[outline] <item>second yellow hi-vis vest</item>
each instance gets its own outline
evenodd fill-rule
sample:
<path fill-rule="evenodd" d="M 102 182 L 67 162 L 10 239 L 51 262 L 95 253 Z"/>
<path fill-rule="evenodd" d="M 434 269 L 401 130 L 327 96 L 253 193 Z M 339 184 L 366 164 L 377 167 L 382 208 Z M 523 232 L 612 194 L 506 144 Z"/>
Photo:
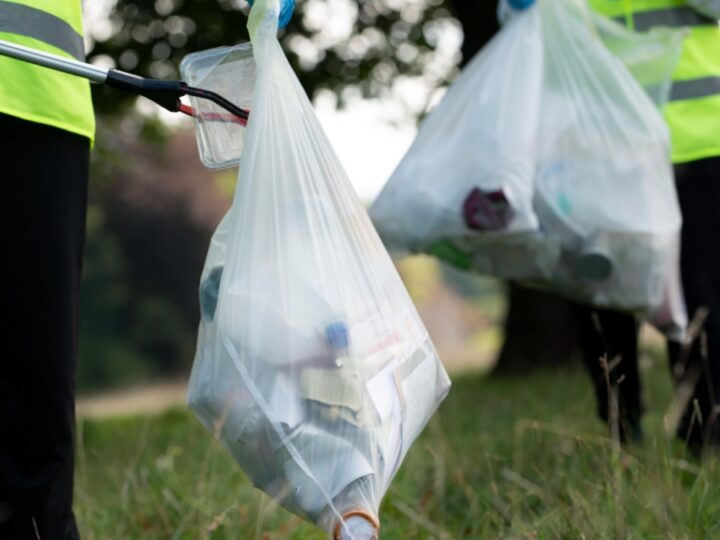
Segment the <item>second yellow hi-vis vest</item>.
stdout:
<path fill-rule="evenodd" d="M 56 127 L 88 138 L 92 141 L 95 130 L 95 122 L 90 92 L 89 82 L 84 79 L 0 55 L 0 112 L 26 120 Z M 85 61 L 83 38 L 81 0 L 0 0 L 0 39 L 68 58 Z"/>
<path fill-rule="evenodd" d="M 689 7 L 686 0 L 589 0 L 590 5 L 599 13 L 625 23 L 630 28 L 641 32 L 657 26 L 687 28 L 688 33 L 684 39 L 681 57 L 673 75 L 673 86 L 669 101 L 664 110 L 664 116 L 671 130 L 673 162 L 679 163 L 720 156 L 720 27 L 717 20 L 707 18 Z"/>

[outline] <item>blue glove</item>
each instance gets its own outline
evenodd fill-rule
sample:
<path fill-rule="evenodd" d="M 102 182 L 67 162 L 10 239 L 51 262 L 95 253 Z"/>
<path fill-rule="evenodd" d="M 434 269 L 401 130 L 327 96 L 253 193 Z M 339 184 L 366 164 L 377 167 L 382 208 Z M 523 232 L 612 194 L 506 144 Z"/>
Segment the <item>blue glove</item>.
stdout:
<path fill-rule="evenodd" d="M 295 0 L 280 0 L 281 8 L 279 16 L 279 20 L 278 24 L 279 28 L 283 28 L 287 26 L 292 16 L 295 6 Z M 252 7 L 255 0 L 248 0 L 249 5 Z"/>
<path fill-rule="evenodd" d="M 525 10 L 534 4 L 535 0 L 508 0 L 509 6 L 516 10 L 519 11 Z"/>

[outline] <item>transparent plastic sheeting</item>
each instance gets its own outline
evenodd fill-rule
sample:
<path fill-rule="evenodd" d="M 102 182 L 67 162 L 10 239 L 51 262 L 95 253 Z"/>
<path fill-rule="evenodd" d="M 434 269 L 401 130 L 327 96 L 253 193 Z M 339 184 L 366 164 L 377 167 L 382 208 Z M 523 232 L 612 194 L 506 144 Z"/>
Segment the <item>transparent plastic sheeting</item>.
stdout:
<path fill-rule="evenodd" d="M 369 539 L 378 537 L 380 501 L 409 448 L 449 390 L 450 383 L 432 343 L 390 259 L 318 121 L 308 99 L 277 42 L 277 0 L 257 0 L 251 12 L 249 26 L 257 67 L 257 82 L 233 204 L 212 238 L 201 280 L 200 295 L 202 317 L 188 397 L 190 407 L 209 430 L 217 434 L 256 487 L 273 497 L 279 504 L 339 538 Z"/>
<path fill-rule="evenodd" d="M 668 130 L 656 106 L 619 59 L 612 55 L 603 43 L 584 0 L 539 0 L 534 6 L 509 20 L 495 38 L 473 59 L 420 128 L 418 136 L 369 212 L 388 248 L 399 253 L 423 251 L 433 254 L 461 268 L 549 288 L 581 302 L 648 315 L 662 330 L 677 335 L 687 322 L 678 273 L 680 215 L 670 160 Z M 677 60 L 677 42 L 669 39 L 665 49 L 656 43 L 654 56 L 646 53 L 646 62 L 657 66 Z M 657 76 L 661 70 L 646 69 Z"/>
<path fill-rule="evenodd" d="M 672 83 L 672 75 L 679 60 L 682 50 L 683 38 L 689 30 L 685 28 L 656 27 L 644 32 L 630 31 L 625 24 L 592 12 L 592 22 L 599 38 L 612 54 L 620 60 L 659 108 L 663 107 L 669 99 Z"/>
<path fill-rule="evenodd" d="M 421 251 L 446 238 L 463 239 L 476 230 L 474 238 L 481 239 L 499 256 L 497 240 L 538 230 L 539 222 L 533 207 L 533 177 L 536 166 L 538 127 L 542 86 L 543 52 L 539 17 L 535 14 L 524 19 L 522 25 L 513 24 L 502 31 L 471 62 L 451 87 L 442 101 L 423 123 L 413 144 L 372 207 L 370 213 L 385 243 L 392 249 Z M 535 275 L 536 271 L 517 264 L 495 267 L 491 264 L 478 264 L 476 269 L 489 274 L 503 275 L 506 271 L 523 278 Z M 463 210 L 465 206 L 487 207 L 487 213 L 473 212 L 470 220 L 464 219 Z M 534 264 L 529 256 L 524 264 Z M 477 251 L 487 249 L 484 243 Z"/>
<path fill-rule="evenodd" d="M 189 85 L 198 87 L 215 92 L 242 108 L 249 109 L 252 103 L 252 97 L 255 84 L 255 64 L 250 43 L 245 43 L 232 47 L 220 47 L 187 55 L 180 64 L 181 76 Z M 190 103 L 195 112 L 196 136 L 201 160 L 206 167 L 213 169 L 221 169 L 235 167 L 239 164 L 246 135 L 244 126 L 231 120 L 232 116 L 224 109 L 209 100 L 190 97 Z"/>

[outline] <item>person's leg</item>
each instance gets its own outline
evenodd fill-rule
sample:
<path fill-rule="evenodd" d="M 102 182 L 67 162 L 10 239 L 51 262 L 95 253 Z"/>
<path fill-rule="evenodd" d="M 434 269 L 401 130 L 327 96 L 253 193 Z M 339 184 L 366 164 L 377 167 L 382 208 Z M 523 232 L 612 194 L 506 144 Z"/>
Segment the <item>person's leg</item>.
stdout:
<path fill-rule="evenodd" d="M 573 308 L 581 341 L 584 363 L 593 383 L 596 395 L 598 416 L 606 422 L 611 422 L 610 408 L 612 403 L 610 396 L 612 392 L 617 392 L 618 417 L 621 440 L 633 439 L 637 440 L 642 437 L 640 421 L 643 410 L 640 379 L 638 368 L 638 326 L 636 318 L 632 315 L 612 310 L 600 309 L 574 304 Z M 603 364 L 602 358 L 607 359 L 607 365 Z"/>
<path fill-rule="evenodd" d="M 677 188 L 683 219 L 681 242 L 681 270 L 684 293 L 690 318 L 703 306 L 709 309 L 702 337 L 692 346 L 686 366 L 677 373 L 692 381 L 696 372 L 700 375 L 692 400 L 687 406 L 678 430 L 678 437 L 688 441 L 689 446 L 696 450 L 707 444 L 720 445 L 720 422 L 717 409 L 720 405 L 720 252 L 714 244 L 714 236 L 720 229 L 720 158 L 713 158 L 675 166 Z"/>
<path fill-rule="evenodd" d="M 75 416 L 74 411 L 76 334 L 81 262 L 84 241 L 89 152 L 89 140 L 60 130 L 0 115 L 0 132 L 4 141 L 0 146 L 0 240 L 3 250 L 2 272 L 4 277 L 0 284 L 0 307 L 5 321 L 0 330 L 4 361 L 0 374 L 0 501 L 12 509 L 12 514 L 0 527 L 0 538 L 58 540 L 76 539 L 78 535 L 72 509 Z"/>

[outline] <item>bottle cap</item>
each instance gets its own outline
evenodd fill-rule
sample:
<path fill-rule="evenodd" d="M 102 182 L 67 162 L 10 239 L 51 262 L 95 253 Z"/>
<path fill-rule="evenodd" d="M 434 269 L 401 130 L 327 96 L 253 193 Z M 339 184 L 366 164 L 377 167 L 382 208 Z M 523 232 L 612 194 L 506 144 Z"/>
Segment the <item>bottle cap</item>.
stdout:
<path fill-rule="evenodd" d="M 335 528 L 334 535 L 334 540 L 378 540 L 380 525 L 376 517 L 371 513 L 365 510 L 354 510 L 343 514 L 342 521 L 337 523 Z"/>
<path fill-rule="evenodd" d="M 613 270 L 613 262 L 609 254 L 599 249 L 588 250 L 579 255 L 575 263 L 575 272 L 581 277 L 591 281 L 603 281 L 609 278 Z"/>
<path fill-rule="evenodd" d="M 349 348 L 349 335 L 347 327 L 344 322 L 335 322 L 326 326 L 325 331 L 325 337 L 328 344 L 333 350 L 344 350 Z"/>
<path fill-rule="evenodd" d="M 535 0 L 508 0 L 509 5 L 514 9 L 519 11 L 524 10 L 531 6 Z"/>

